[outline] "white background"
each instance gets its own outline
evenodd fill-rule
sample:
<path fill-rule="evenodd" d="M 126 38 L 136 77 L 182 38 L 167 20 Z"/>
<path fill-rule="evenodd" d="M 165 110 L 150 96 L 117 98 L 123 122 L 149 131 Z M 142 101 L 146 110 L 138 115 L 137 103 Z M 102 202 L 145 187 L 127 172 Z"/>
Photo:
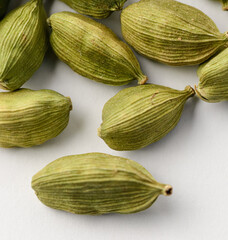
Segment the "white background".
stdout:
<path fill-rule="evenodd" d="M 82 77 L 75 73 L 66 65 L 58 60 L 50 49 L 42 66 L 24 87 L 35 89 L 52 89 L 72 98 L 73 105 L 69 125 L 61 135 L 40 146 L 24 149 L 0 149 L 0 239 L 5 240 L 74 240 L 94 239 L 105 240 L 139 239 L 168 240 L 208 240 L 213 239 L 226 240 L 228 235 L 228 190 L 228 103 L 209 104 L 195 98 L 188 101 L 178 126 L 163 139 L 143 149 L 129 152 L 117 152 L 110 149 L 97 135 L 97 129 L 101 122 L 101 114 L 104 103 L 120 90 L 130 86 L 118 87 L 108 86 Z M 102 216 L 90 216 L 76 215 L 48 208 L 39 201 L 30 186 L 32 176 L 47 164 L 57 158 L 67 155 L 85 153 L 94 151 L 127 157 L 140 163 L 160 182 L 171 184 L 174 189 L 173 195 L 169 197 L 160 196 L 153 206 L 144 212 L 128 215 L 113 214 Z M 183 89 L 187 85 L 195 86 L 198 80 L 196 73 L 197 67 L 171 67 L 154 62 L 137 55 L 145 74 L 149 76 L 149 82 L 168 86 L 178 89 Z M 228 30 L 228 12 L 222 12 L 220 3 L 210 0 L 182 0 L 181 2 L 197 7 L 207 14 L 215 21 L 221 32 Z M 120 28 L 120 13 L 115 13 L 107 19 L 100 21 L 112 28 L 117 35 L 122 38 Z M 74 11 L 61 2 L 48 0 L 46 4 L 49 15 L 63 10 Z M 23 1 L 12 1 L 11 8 L 20 5 Z M 129 0 L 126 5 L 136 2 Z M 135 81 L 131 86 L 137 85 Z"/>

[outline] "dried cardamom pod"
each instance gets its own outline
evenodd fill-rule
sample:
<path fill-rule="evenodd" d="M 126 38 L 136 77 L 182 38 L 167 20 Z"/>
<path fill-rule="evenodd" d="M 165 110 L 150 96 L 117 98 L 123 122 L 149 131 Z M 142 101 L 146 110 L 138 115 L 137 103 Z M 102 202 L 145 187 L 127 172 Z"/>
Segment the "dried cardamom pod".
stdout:
<path fill-rule="evenodd" d="M 223 10 L 228 11 L 228 0 L 219 0 L 222 4 Z"/>
<path fill-rule="evenodd" d="M 22 86 L 33 74 L 38 69 L 42 62 L 47 49 L 48 38 L 47 38 L 46 15 L 41 0 L 31 0 L 24 5 L 10 12 L 0 23 L 0 87 L 9 90 L 15 90 Z"/>
<path fill-rule="evenodd" d="M 139 212 L 148 208 L 153 204 L 160 194 L 169 195 L 172 193 L 172 186 L 163 184 L 157 182 L 146 169 L 136 162 L 128 159 L 101 153 L 89 153 L 87 154 L 75 155 L 63 157 L 56 160 L 49 164 L 32 177 L 32 187 L 40 201 L 46 205 L 53 208 L 62 210 L 77 214 L 87 214 L 94 215 L 110 213 L 121 213 L 123 214 Z"/>
<path fill-rule="evenodd" d="M 195 94 L 194 90 L 189 85 L 182 91 L 177 90 L 162 86 L 150 84 L 152 85 L 146 85 L 129 88 L 122 90 L 109 100 L 103 108 L 102 117 L 103 122 L 98 130 L 98 134 L 106 143 L 112 149 L 121 151 L 128 150 L 134 150 L 139 149 L 159 140 L 171 131 L 177 124 L 181 116 L 186 100 Z"/>
<path fill-rule="evenodd" d="M 133 4 L 124 9 L 121 16 L 122 30 L 123 35 L 126 41 L 140 53 L 145 56 L 169 65 L 179 66 L 186 65 L 192 65 L 202 63 L 214 54 L 220 49 L 228 46 L 228 33 L 220 33 L 214 22 L 209 17 L 199 10 L 188 5 L 172 0 L 141 0 L 141 1 Z"/>
<path fill-rule="evenodd" d="M 116 11 L 121 10 L 124 4 L 127 0 L 60 0 L 65 3 L 72 8 L 78 12 L 82 14 L 88 15 L 98 19 L 107 18 L 112 12 Z"/>
<path fill-rule="evenodd" d="M 0 19 L 2 19 L 6 13 L 8 6 L 8 5 L 10 1 L 11 0 L 0 0 Z"/>
<path fill-rule="evenodd" d="M 39 145 L 50 139 L 55 137 L 61 133 L 67 125 L 69 120 L 69 113 L 72 108 L 71 100 L 52 90 L 41 90 L 35 91 L 27 89 L 20 89 L 13 92 L 0 92 L 0 147 L 10 148 L 11 147 L 30 147 L 35 145 Z"/>
<path fill-rule="evenodd" d="M 60 12 L 52 15 L 48 21 L 52 29 L 51 37 L 50 39 L 52 47 L 58 58 L 67 64 L 76 72 L 83 76 L 105 84 L 116 85 L 122 85 L 127 84 L 133 80 L 138 79 L 139 83 L 142 84 L 146 82 L 147 78 L 146 76 L 142 74 L 138 61 L 131 50 L 124 42 L 120 41 L 114 33 L 108 28 L 102 24 L 82 15 L 68 12 Z"/>
<path fill-rule="evenodd" d="M 198 86 L 195 88 L 196 90 L 197 95 L 203 100 L 209 102 L 218 102 L 228 100 L 228 49 L 225 49 L 217 55 L 200 66 L 198 70 L 198 75 L 200 79 Z"/>

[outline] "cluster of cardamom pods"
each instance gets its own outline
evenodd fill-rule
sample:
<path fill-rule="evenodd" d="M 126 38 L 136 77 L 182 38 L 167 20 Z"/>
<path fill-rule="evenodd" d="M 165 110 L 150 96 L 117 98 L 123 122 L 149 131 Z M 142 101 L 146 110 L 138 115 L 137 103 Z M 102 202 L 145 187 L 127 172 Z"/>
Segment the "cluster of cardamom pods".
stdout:
<path fill-rule="evenodd" d="M 120 91 L 105 104 L 102 114 L 102 123 L 98 130 L 98 134 L 110 148 L 120 151 L 136 150 L 147 146 L 159 140 L 169 133 L 178 123 L 187 100 L 197 94 L 203 101 L 214 102 L 228 100 L 228 33 L 221 33 L 213 21 L 200 10 L 174 0 L 142 0 L 127 7 L 121 12 L 121 26 L 124 40 L 140 54 L 155 61 L 174 66 L 193 65 L 200 65 L 198 70 L 199 84 L 194 89 L 188 85 L 183 91 L 153 84 L 145 84 L 149 78 L 144 74 L 136 57 L 130 47 L 122 41 L 106 26 L 84 15 L 99 19 L 108 17 L 112 12 L 122 9 L 126 0 L 61 0 L 79 13 L 65 12 L 55 13 L 48 18 L 45 11 L 42 0 L 32 0 L 12 11 L 4 17 L 9 1 L 0 0 L 0 35 L 0 87 L 11 92 L 0 92 L 0 146 L 8 148 L 13 147 L 28 147 L 39 145 L 60 134 L 67 126 L 72 105 L 70 98 L 51 90 L 31 90 L 20 87 L 29 80 L 42 63 L 48 48 L 49 42 L 57 57 L 78 74 L 98 82 L 115 86 L 128 84 L 136 79 L 140 86 L 130 87 Z M 132 160 L 100 153 L 90 153 L 59 158 L 33 176 L 32 186 L 38 198 L 47 206 L 79 214 L 132 213 L 144 210 L 151 206 L 160 194 L 169 195 L 173 192 L 171 186 L 157 182 L 146 169 Z M 223 8 L 227 11 L 228 1 L 223 0 Z M 51 30 L 49 37 L 48 25 Z"/>

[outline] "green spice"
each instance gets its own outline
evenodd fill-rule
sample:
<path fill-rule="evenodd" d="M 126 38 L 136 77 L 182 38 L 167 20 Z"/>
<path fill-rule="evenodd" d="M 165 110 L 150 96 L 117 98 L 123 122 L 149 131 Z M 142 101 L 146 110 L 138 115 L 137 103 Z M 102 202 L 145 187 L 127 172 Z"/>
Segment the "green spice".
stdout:
<path fill-rule="evenodd" d="M 46 21 L 46 15 L 41 0 L 31 0 L 24 5 L 10 12 L 0 23 L 0 87 L 7 90 L 15 90 L 21 87 L 34 73 L 40 66 L 42 62 L 47 49 L 48 43 Z"/>
<path fill-rule="evenodd" d="M 205 63 L 200 66 L 198 70 L 198 75 L 200 79 L 198 86 L 196 88 L 196 92 L 199 97 L 203 100 L 209 102 L 218 102 L 228 100 L 228 49 L 226 49 Z"/>
<path fill-rule="evenodd" d="M 122 85 L 130 83 L 133 80 L 137 79 L 140 84 L 147 82 L 147 77 L 142 72 L 138 62 L 132 51 L 124 42 L 120 41 L 114 33 L 108 28 L 102 24 L 95 21 L 87 17 L 81 15 L 68 12 L 59 13 L 53 14 L 48 21 L 52 29 L 51 39 L 50 39 L 53 50 L 59 58 L 61 60 L 71 67 L 74 71 L 90 79 L 107 84 L 114 85 Z"/>
<path fill-rule="evenodd" d="M 72 108 L 71 100 L 52 90 L 41 90 L 35 91 L 27 89 L 22 89 L 12 92 L 0 92 L 0 147 L 10 148 L 11 147 L 29 147 L 42 144 L 48 140 L 55 137 L 61 133 L 67 125 L 69 120 L 69 113 Z"/>
<path fill-rule="evenodd" d="M 166 64 L 177 66 L 198 64 L 203 62 L 213 55 L 219 50 L 228 46 L 228 33 L 220 33 L 214 22 L 207 16 L 199 10 L 195 8 L 173 0 L 141 0 L 141 1 L 133 4 L 124 9 L 121 15 L 122 31 L 125 40 L 138 51 L 138 52 L 147 57 Z"/>
<path fill-rule="evenodd" d="M 50 207 L 78 214 L 88 214 L 93 215 L 111 213 L 135 213 L 147 209 L 153 204 L 160 194 L 169 195 L 172 193 L 172 186 L 163 184 L 157 182 L 146 169 L 136 162 L 128 159 L 109 155 L 101 153 L 88 153 L 88 154 L 74 155 L 60 158 L 49 164 L 32 177 L 32 187 L 41 202 Z"/>
<path fill-rule="evenodd" d="M 82 14 L 89 15 L 95 18 L 101 19 L 103 18 L 107 18 L 112 12 L 116 11 L 121 10 L 126 0 L 60 0 L 65 3 L 78 12 Z"/>
<path fill-rule="evenodd" d="M 142 86 L 133 87 L 122 90 L 118 93 L 107 102 L 103 108 L 102 117 L 103 122 L 98 130 L 98 134 L 106 143 L 112 149 L 121 151 L 128 150 L 134 150 L 142 148 L 161 139 L 177 125 L 181 116 L 186 100 L 190 97 L 194 95 L 194 90 L 188 85 L 185 90 L 181 91 L 158 85 L 144 85 Z"/>

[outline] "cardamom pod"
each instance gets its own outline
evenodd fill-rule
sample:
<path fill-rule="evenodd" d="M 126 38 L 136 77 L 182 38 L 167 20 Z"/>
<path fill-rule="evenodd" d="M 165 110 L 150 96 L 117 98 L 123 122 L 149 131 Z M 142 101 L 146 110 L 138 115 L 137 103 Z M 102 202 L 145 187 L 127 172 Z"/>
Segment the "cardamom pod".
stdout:
<path fill-rule="evenodd" d="M 133 4 L 124 9 L 121 15 L 122 31 L 125 40 L 141 54 L 147 57 L 169 65 L 179 66 L 186 65 L 192 65 L 202 63 L 221 49 L 228 46 L 228 33 L 220 33 L 214 22 L 209 17 L 199 10 L 188 5 L 172 0 L 141 0 L 141 1 Z"/>
<path fill-rule="evenodd" d="M 152 85 L 146 85 L 128 88 L 120 91 L 106 103 L 103 109 L 102 116 L 103 122 L 98 130 L 98 134 L 106 143 L 112 149 L 120 151 L 129 150 L 134 150 L 139 149 L 159 140 L 171 131 L 177 124 L 181 116 L 186 100 L 195 94 L 194 90 L 189 85 L 182 91 L 177 90 L 162 86 L 150 84 Z"/>
<path fill-rule="evenodd" d="M 71 100 L 52 90 L 41 90 L 35 91 L 27 89 L 20 89 L 13 92 L 0 92 L 0 147 L 10 148 L 11 147 L 30 147 L 35 145 L 39 145 L 50 139 L 55 137 L 61 133 L 67 125 L 69 120 L 69 113 L 72 108 Z"/>
<path fill-rule="evenodd" d="M 131 50 L 124 42 L 120 41 L 114 33 L 108 28 L 102 24 L 82 15 L 68 12 L 60 12 L 52 15 L 48 21 L 52 29 L 50 41 L 53 49 L 57 56 L 61 60 L 71 67 L 76 72 L 83 76 L 105 84 L 116 85 L 122 85 L 127 84 L 133 80 L 138 79 L 139 83 L 142 84 L 146 82 L 147 78 L 146 76 L 142 74 L 138 61 Z"/>
<path fill-rule="evenodd" d="M 58 209 L 77 214 L 87 214 L 94 215 L 110 213 L 121 213 L 123 214 L 139 212 L 148 208 L 153 204 L 160 194 L 167 195 L 172 194 L 172 186 L 163 184 L 157 182 L 146 169 L 136 162 L 125 158 L 113 156 L 101 153 L 89 153 L 87 154 L 75 155 L 63 157 L 56 160 L 49 164 L 32 177 L 32 187 L 40 201 L 46 205 L 52 208 Z"/>
<path fill-rule="evenodd" d="M 31 0 L 24 5 L 10 12 L 0 23 L 0 87 L 7 90 L 15 90 L 21 87 L 33 74 L 39 67 L 42 62 L 47 49 L 48 44 L 46 20 L 46 14 L 41 0 Z"/>
<path fill-rule="evenodd" d="M 6 13 L 10 0 L 0 0 L 0 19 L 2 19 Z"/>
<path fill-rule="evenodd" d="M 198 72 L 197 72 L 200 79 L 199 83 L 197 87 L 195 87 L 197 95 L 203 100 L 209 102 L 218 102 L 228 100 L 228 67 L 227 69 L 228 63 L 228 49 L 225 49 L 214 57 L 203 64 L 199 67 Z"/>
<path fill-rule="evenodd" d="M 82 14 L 88 15 L 98 19 L 107 18 L 112 12 L 117 11 L 122 9 L 124 4 L 127 0 L 60 0 L 65 3 L 72 8 L 78 12 Z"/>

